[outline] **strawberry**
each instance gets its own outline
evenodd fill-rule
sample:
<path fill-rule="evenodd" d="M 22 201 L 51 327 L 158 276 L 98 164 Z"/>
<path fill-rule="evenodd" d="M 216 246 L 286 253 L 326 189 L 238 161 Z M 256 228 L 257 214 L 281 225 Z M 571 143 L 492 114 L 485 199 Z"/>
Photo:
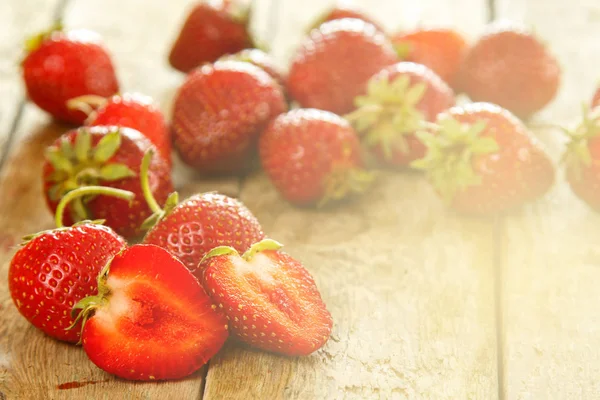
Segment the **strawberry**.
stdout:
<path fill-rule="evenodd" d="M 420 28 L 412 31 L 399 33 L 392 37 L 392 41 L 395 46 L 400 58 L 403 60 L 425 65 L 432 70 L 450 86 L 455 87 L 455 80 L 466 52 L 467 50 L 467 43 L 463 37 L 456 31 L 449 29 L 426 29 Z"/>
<path fill-rule="evenodd" d="M 82 341 L 83 349 L 94 364 L 108 373 L 130 380 L 160 380 L 181 378 L 189 375 L 198 369 L 217 353 L 228 337 L 227 320 L 213 304 L 199 283 L 180 261 L 163 249 L 150 245 L 134 245 L 118 254 L 107 264 L 98 277 L 98 294 L 83 299 L 74 306 L 74 312 L 81 308 L 78 319 L 83 320 Z"/>
<path fill-rule="evenodd" d="M 283 87 L 285 83 L 285 77 L 283 71 L 280 70 L 272 56 L 259 49 L 245 49 L 234 54 L 229 54 L 220 58 L 220 60 L 239 61 L 248 62 L 259 67 L 269 74 L 273 79 Z"/>
<path fill-rule="evenodd" d="M 313 109 L 296 109 L 277 117 L 261 135 L 259 144 L 260 156 L 264 169 L 280 193 L 289 201 L 298 205 L 323 204 L 331 200 L 338 200 L 352 193 L 363 192 L 373 177 L 364 170 L 359 141 L 352 127 L 342 118 L 330 112 Z"/>
<path fill-rule="evenodd" d="M 499 25 L 492 25 L 489 30 L 471 49 L 466 55 L 459 74 L 459 87 L 474 101 L 486 101 L 495 103 L 511 111 L 520 117 L 525 118 L 546 106 L 556 95 L 560 82 L 560 68 L 556 60 L 538 40 L 529 32 L 509 26 Z"/>
<path fill-rule="evenodd" d="M 191 10 L 180 31 L 178 36 L 171 49 L 169 56 L 169 62 L 173 68 L 186 73 L 205 63 L 213 62 L 223 55 L 234 53 L 246 48 L 253 47 L 253 42 L 248 30 L 248 23 L 249 9 L 245 9 L 238 1 L 228 0 L 216 0 L 218 1 L 203 2 L 198 4 Z"/>
<path fill-rule="evenodd" d="M 421 128 L 426 121 L 434 121 L 438 114 L 453 105 L 455 101 L 452 89 L 432 71 L 424 65 L 407 62 L 401 62 L 385 68 L 373 76 L 369 81 L 366 95 L 358 96 L 355 100 L 356 110 L 345 116 L 360 134 L 364 136 L 364 143 L 377 157 L 382 162 L 391 166 L 406 166 L 416 159 L 423 157 L 425 150 L 424 146 L 414 135 L 415 131 Z"/>
<path fill-rule="evenodd" d="M 332 319 L 310 274 L 301 263 L 285 253 L 277 250 L 282 246 L 273 240 L 266 239 L 254 245 L 241 256 L 235 249 L 228 247 L 217 247 L 206 256 L 202 263 L 202 283 L 209 294 L 227 316 L 231 331 L 239 340 L 261 349 L 291 356 L 307 355 L 321 348 L 330 337 L 332 326 Z"/>
<path fill-rule="evenodd" d="M 163 210 L 148 189 L 148 170 L 153 153 L 149 151 L 143 158 L 140 174 L 141 185 L 144 190 L 144 196 L 149 206 L 154 212 L 144 223 L 144 228 L 148 229 L 143 242 L 164 248 L 183 262 L 192 273 L 197 274 L 198 265 L 201 260 L 212 248 L 225 245 L 230 246 L 241 252 L 245 251 L 254 243 L 263 239 L 264 234 L 258 220 L 240 201 L 218 193 L 206 193 L 194 195 L 178 204 L 178 195 L 175 191 L 168 197 Z"/>
<path fill-rule="evenodd" d="M 92 222 L 87 221 L 71 227 L 45 231 L 28 237 L 13 257 L 10 263 L 8 276 L 9 290 L 18 311 L 34 326 L 55 339 L 76 343 L 80 338 L 80 329 L 66 330 L 74 322 L 70 315 L 71 308 L 82 298 L 95 294 L 97 289 L 93 281 L 109 259 L 126 247 L 126 241 L 109 228 Z"/>
<path fill-rule="evenodd" d="M 575 194 L 592 208 L 600 211 L 600 108 L 596 108 L 591 112 L 586 108 L 584 111 L 582 120 L 574 130 L 570 131 L 566 131 L 570 139 L 564 158 L 566 165 L 566 179 Z"/>
<path fill-rule="evenodd" d="M 143 199 L 138 175 L 142 159 L 146 150 L 154 147 L 149 140 L 138 131 L 128 128 L 97 126 L 85 127 L 69 131 L 55 141 L 46 151 L 46 160 L 43 167 L 43 177 L 44 193 L 48 207 L 54 213 L 59 200 L 73 189 L 90 185 L 97 185 L 128 190 L 135 194 L 135 199 L 131 202 L 93 194 L 77 199 L 69 207 L 64 219 L 66 226 L 83 219 L 106 219 L 106 224 L 117 232 L 128 238 L 141 234 L 140 224 L 152 213 Z M 150 171 L 150 186 L 154 195 L 159 201 L 164 202 L 173 189 L 168 165 L 161 156 L 155 156 Z"/>
<path fill-rule="evenodd" d="M 427 154 L 424 158 L 413 163 L 414 167 L 425 171 L 428 179 L 442 197 L 455 209 L 462 213 L 483 215 L 501 212 L 538 198 L 548 191 L 554 181 L 555 174 L 553 165 L 537 140 L 517 118 L 506 110 L 488 103 L 472 103 L 454 107 L 438 116 L 438 131 L 435 135 L 421 131 L 418 136 L 428 148 Z"/>
<path fill-rule="evenodd" d="M 272 118 L 285 111 L 287 107 L 283 93 L 279 86 L 265 71 L 254 65 L 245 62 L 233 61 L 219 61 L 214 64 L 208 64 L 190 73 L 177 94 L 174 105 L 172 125 L 175 145 L 184 162 L 204 172 L 221 173 L 236 173 L 246 170 L 255 152 L 255 144 L 260 133 Z"/>
<path fill-rule="evenodd" d="M 70 108 L 80 109 L 89 115 L 84 124 L 88 126 L 119 126 L 137 130 L 149 139 L 157 148 L 166 161 L 171 165 L 171 135 L 162 113 L 150 97 L 137 93 L 127 93 L 106 98 L 95 96 L 83 96 L 69 100 L 68 104 Z"/>
<path fill-rule="evenodd" d="M 105 97 L 115 94 L 119 88 L 112 61 L 99 36 L 94 32 L 83 30 L 62 31 L 58 26 L 29 40 L 26 46 L 28 54 L 22 63 L 22 72 L 29 99 L 41 108 L 59 120 L 75 124 L 82 124 L 86 118 L 85 113 L 77 110 L 72 110 L 67 107 L 67 100 L 84 95 L 96 95 Z"/>
<path fill-rule="evenodd" d="M 324 23 L 317 29 L 312 30 L 293 58 L 288 77 L 287 88 L 291 96 L 304 107 L 321 109 L 340 114 L 347 113 L 353 109 L 353 99 L 364 92 L 369 78 L 384 67 L 397 62 L 397 57 L 390 41 L 374 26 L 361 20 L 347 18 Z"/>
<path fill-rule="evenodd" d="M 311 29 L 317 28 L 324 23 L 335 20 L 347 18 L 359 19 L 371 24 L 375 27 L 382 32 L 386 32 L 385 31 L 382 26 L 371 18 L 366 16 L 364 13 L 358 10 L 350 8 L 345 5 L 339 4 L 329 9 L 311 25 Z"/>

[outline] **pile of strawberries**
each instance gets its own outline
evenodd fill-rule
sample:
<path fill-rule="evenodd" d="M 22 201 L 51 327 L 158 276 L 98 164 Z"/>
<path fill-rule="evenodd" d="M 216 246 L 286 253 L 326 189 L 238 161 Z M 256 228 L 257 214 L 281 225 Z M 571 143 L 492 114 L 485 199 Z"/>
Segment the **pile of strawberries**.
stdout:
<path fill-rule="evenodd" d="M 169 125 L 150 97 L 135 93 L 117 94 L 119 86 L 110 57 L 97 34 L 87 31 L 64 31 L 60 25 L 30 40 L 22 72 L 30 100 L 59 120 L 83 126 L 65 133 L 47 149 L 42 173 L 46 203 L 55 216 L 57 228 L 29 236 L 12 259 L 8 278 L 14 303 L 26 319 L 54 339 L 81 343 L 89 358 L 101 368 L 120 377 L 137 380 L 174 379 L 188 375 L 207 362 L 230 336 L 257 348 L 288 355 L 308 355 L 323 346 L 330 336 L 333 321 L 309 272 L 299 262 L 280 250 L 281 244 L 265 236 L 259 222 L 240 201 L 217 193 L 200 193 L 180 202 L 171 182 L 172 145 L 183 162 L 205 174 L 244 174 L 258 161 L 284 199 L 299 206 L 334 205 L 347 198 L 369 190 L 375 168 L 420 169 L 446 203 L 462 213 L 484 215 L 506 211 L 545 194 L 554 182 L 555 167 L 522 120 L 544 107 L 556 96 L 561 73 L 556 61 L 530 32 L 504 24 L 494 24 L 471 48 L 459 33 L 446 29 L 420 29 L 389 36 L 380 25 L 356 11 L 338 7 L 319 18 L 297 50 L 285 75 L 266 52 L 256 48 L 248 29 L 249 10 L 227 1 L 197 4 L 185 21 L 168 57 L 172 67 L 188 74 L 176 96 Z M 598 209 L 600 114 L 593 110 L 572 133 L 566 159 L 567 177 L 576 194 Z M 463 92 L 475 102 L 456 105 L 456 93 Z"/>

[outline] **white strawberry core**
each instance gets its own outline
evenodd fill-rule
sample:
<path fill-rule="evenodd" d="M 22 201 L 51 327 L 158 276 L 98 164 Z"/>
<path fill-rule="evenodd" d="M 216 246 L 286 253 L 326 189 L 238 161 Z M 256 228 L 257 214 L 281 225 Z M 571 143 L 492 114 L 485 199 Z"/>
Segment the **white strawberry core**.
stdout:
<path fill-rule="evenodd" d="M 249 262 L 240 257 L 233 257 L 233 264 L 237 273 L 243 276 L 250 274 L 254 274 L 262 282 L 269 285 L 274 286 L 276 283 L 273 277 L 273 273 L 277 268 L 276 264 L 267 256 L 261 253 L 257 253 Z"/>

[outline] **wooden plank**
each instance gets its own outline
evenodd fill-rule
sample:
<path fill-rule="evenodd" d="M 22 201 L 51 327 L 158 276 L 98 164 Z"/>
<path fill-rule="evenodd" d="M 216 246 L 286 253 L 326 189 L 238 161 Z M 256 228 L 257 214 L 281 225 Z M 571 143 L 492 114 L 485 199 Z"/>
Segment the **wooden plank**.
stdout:
<path fill-rule="evenodd" d="M 332 210 L 318 211 L 294 208 L 281 199 L 263 174 L 255 174 L 243 183 L 241 199 L 257 216 L 270 236 L 284 243 L 288 252 L 302 260 L 313 274 L 334 319 L 333 337 L 324 348 L 306 358 L 287 358 L 254 350 L 232 343 L 210 362 L 204 399 L 239 398 L 292 399 L 361 399 L 370 398 L 403 399 L 424 398 L 447 399 L 497 399 L 496 342 L 494 321 L 493 238 L 491 222 L 457 217 L 446 212 L 422 177 L 415 173 L 382 173 L 379 184 L 361 200 Z M 366 0 L 355 4 L 369 10 L 389 27 L 415 25 L 418 19 L 480 30 L 486 14 L 484 1 L 466 0 L 449 4 L 438 2 L 380 1 L 374 5 Z M 328 4 L 316 0 L 297 2 L 281 1 L 275 53 L 283 65 L 302 36 L 302 31 Z"/>
<path fill-rule="evenodd" d="M 576 198 L 561 175 L 552 192 L 542 200 L 505 220 L 503 230 L 502 258 L 504 321 L 504 357 L 505 370 L 504 389 L 507 399 L 595 399 L 600 397 L 600 384 L 597 378 L 600 373 L 600 317 L 596 311 L 600 306 L 597 283 L 600 278 L 598 245 L 600 216 Z M 600 30 L 600 4 L 594 0 L 581 0 L 576 6 L 557 0 L 499 0 L 497 14 L 501 17 L 526 22 L 547 43 L 561 62 L 563 70 L 563 83 L 556 101 L 536 117 L 532 123 L 537 125 L 564 124 L 579 116 L 582 102 L 589 102 L 600 75 L 596 66 L 600 58 L 596 42 L 590 34 Z M 564 148 L 564 141 L 557 129 L 546 128 L 534 130 L 558 161 Z"/>
<path fill-rule="evenodd" d="M 41 197 L 40 172 L 44 148 L 68 128 L 51 122 L 48 116 L 31 104 L 26 104 L 7 163 L 0 178 L 0 398 L 54 399 L 73 398 L 107 399 L 116 398 L 200 398 L 202 394 L 205 369 L 182 381 L 159 383 L 131 383 L 115 379 L 97 368 L 89 361 L 81 349 L 51 340 L 29 325 L 17 312 L 11 301 L 6 280 L 8 264 L 22 235 L 52 227 L 52 220 Z M 68 28 L 86 28 L 98 31 L 103 37 L 112 54 L 122 86 L 122 91 L 139 91 L 155 97 L 169 118 L 172 96 L 185 77 L 167 67 L 166 54 L 189 7 L 194 0 L 171 1 L 167 7 L 162 0 L 145 1 L 142 10 L 138 3 L 115 0 L 72 0 L 65 12 L 64 21 Z M 234 196 L 239 194 L 239 179 L 199 179 L 195 173 L 177 164 L 174 173 L 177 186 L 183 197 L 199 191 L 215 190 Z M 22 33 L 20 24 L 28 16 L 32 25 L 43 11 L 51 18 L 51 8 L 46 8 L 49 3 L 25 0 L 14 11 L 19 18 L 9 13 L 0 14 L 14 36 Z M 253 25 L 264 23 L 268 9 L 265 0 L 258 3 Z M 0 13 L 7 7 L 1 2 Z M 18 83 L 15 76 L 10 75 L 10 79 Z"/>

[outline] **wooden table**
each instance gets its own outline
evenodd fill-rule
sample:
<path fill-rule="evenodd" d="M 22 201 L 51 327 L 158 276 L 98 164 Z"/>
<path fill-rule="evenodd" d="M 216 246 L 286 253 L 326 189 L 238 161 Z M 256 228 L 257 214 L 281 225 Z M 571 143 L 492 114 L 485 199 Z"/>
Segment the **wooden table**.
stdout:
<path fill-rule="evenodd" d="M 113 54 L 123 89 L 142 91 L 157 98 L 169 116 L 172 96 L 184 77 L 167 66 L 166 53 L 189 6 L 190 0 L 4 0 L 0 1 L 0 291 L 0 399 L 524 399 L 600 399 L 600 371 L 600 217 L 575 198 L 561 178 L 548 196 L 516 213 L 492 220 L 463 218 L 446 211 L 419 174 L 385 172 L 376 187 L 360 201 L 328 212 L 297 209 L 282 201 L 261 172 L 243 179 L 206 180 L 177 165 L 176 183 L 183 196 L 199 191 L 216 190 L 241 198 L 260 220 L 268 234 L 286 244 L 287 251 L 303 260 L 313 273 L 335 320 L 333 336 L 323 349 L 306 358 L 287 358 L 229 344 L 207 366 L 189 378 L 178 382 L 133 383 L 115 379 L 95 367 L 80 348 L 51 340 L 29 325 L 17 312 L 8 294 L 7 267 L 21 235 L 52 227 L 52 220 L 41 199 L 40 168 L 44 147 L 68 128 L 57 124 L 24 98 L 17 62 L 24 36 L 38 31 L 60 17 L 68 27 L 85 27 L 101 32 Z M 491 18 L 509 18 L 525 22 L 546 40 L 563 65 L 564 79 L 558 99 L 529 123 L 558 161 L 565 142 L 550 124 L 570 123 L 578 114 L 582 101 L 588 101 L 600 76 L 599 62 L 600 4 L 597 0 L 564 1 L 560 0 L 365 0 L 353 2 L 381 20 L 387 28 L 411 27 L 420 23 L 452 25 L 473 39 Z M 252 26 L 259 37 L 271 44 L 278 61 L 285 65 L 308 23 L 331 2 L 319 0 L 258 0 Z"/>

